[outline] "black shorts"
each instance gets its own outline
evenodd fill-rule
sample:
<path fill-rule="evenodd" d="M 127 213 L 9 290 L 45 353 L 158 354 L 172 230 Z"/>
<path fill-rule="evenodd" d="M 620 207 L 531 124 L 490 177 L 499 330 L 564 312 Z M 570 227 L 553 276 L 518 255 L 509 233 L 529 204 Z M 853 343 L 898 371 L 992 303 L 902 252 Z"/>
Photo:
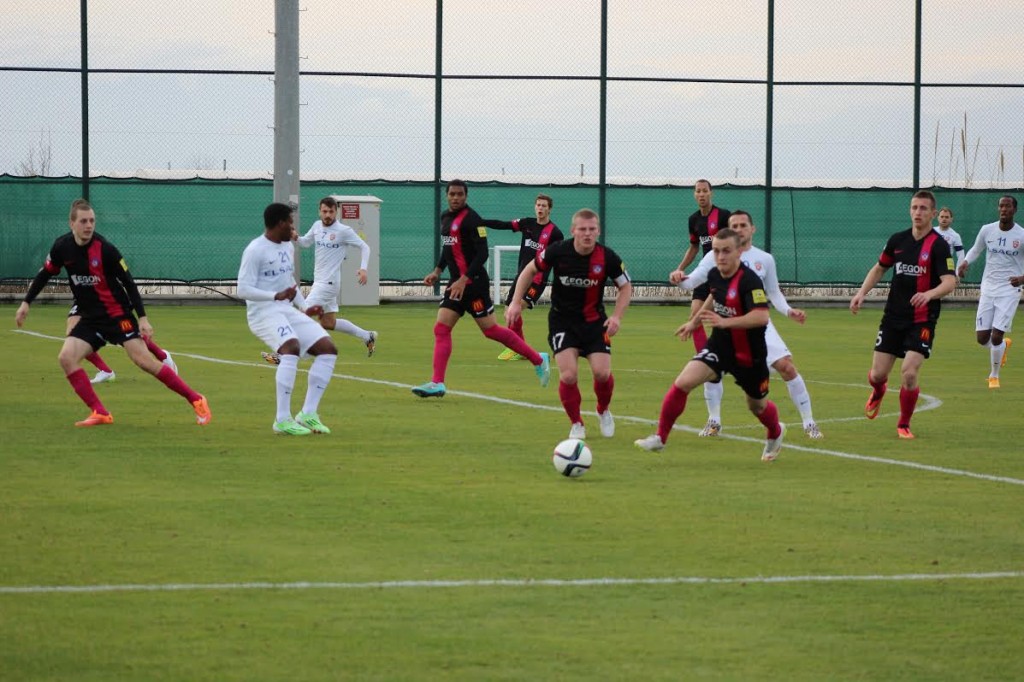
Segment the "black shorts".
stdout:
<path fill-rule="evenodd" d="M 935 322 L 918 323 L 892 321 L 883 317 L 876 338 L 874 351 L 893 355 L 900 358 L 904 358 L 907 351 L 914 351 L 922 354 L 925 358 L 929 358 L 934 343 L 935 333 Z"/>
<path fill-rule="evenodd" d="M 80 320 L 68 334 L 68 336 L 80 339 L 90 344 L 95 352 L 108 343 L 117 345 L 121 345 L 134 338 L 141 338 L 138 322 L 134 316 L 130 315 L 124 317 L 99 320 Z"/>
<path fill-rule="evenodd" d="M 564 350 L 571 348 L 576 349 L 581 357 L 586 357 L 593 353 L 611 353 L 611 340 L 604 325 L 606 317 L 593 322 L 577 321 L 567 321 L 556 315 L 549 315 L 549 334 L 548 339 L 549 345 L 555 355 Z"/>
<path fill-rule="evenodd" d="M 546 287 L 546 283 L 539 284 L 531 283 L 529 287 L 524 295 L 523 300 L 527 308 L 532 309 L 535 303 L 543 293 Z M 511 304 L 515 291 L 514 285 L 507 293 L 504 304 L 507 306 Z"/>
<path fill-rule="evenodd" d="M 77 303 L 74 303 L 71 307 L 67 316 L 68 318 L 77 316 L 79 315 Z"/>
<path fill-rule="evenodd" d="M 702 301 L 707 299 L 710 294 L 710 290 L 709 286 L 707 283 L 700 285 L 693 290 L 692 296 L 692 300 L 695 301 L 699 300 Z"/>
<path fill-rule="evenodd" d="M 490 295 L 489 281 L 486 277 L 474 281 L 465 287 L 461 299 L 457 300 L 449 298 L 449 288 L 445 289 L 443 298 L 439 307 L 450 309 L 458 313 L 460 317 L 468 312 L 474 318 L 483 318 L 494 313 L 494 305 Z"/>
<path fill-rule="evenodd" d="M 769 369 L 766 359 L 762 358 L 749 367 L 743 367 L 736 364 L 734 359 L 728 350 L 722 352 L 717 349 L 717 344 L 713 344 L 711 336 L 706 346 L 693 357 L 694 360 L 704 363 L 717 374 L 717 378 L 711 383 L 719 383 L 726 372 L 734 376 L 735 382 L 748 396 L 754 399 L 760 399 L 766 397 L 769 392 Z"/>

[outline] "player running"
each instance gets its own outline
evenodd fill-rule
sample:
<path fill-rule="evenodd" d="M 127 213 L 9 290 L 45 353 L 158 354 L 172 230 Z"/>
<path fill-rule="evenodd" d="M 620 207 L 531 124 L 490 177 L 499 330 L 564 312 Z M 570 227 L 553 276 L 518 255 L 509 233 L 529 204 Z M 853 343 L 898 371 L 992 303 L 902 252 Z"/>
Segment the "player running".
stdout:
<path fill-rule="evenodd" d="M 849 303 L 852 314 L 858 313 L 868 292 L 878 283 L 889 268 L 894 269 L 883 315 L 876 338 L 868 380 L 872 390 L 864 409 L 868 419 L 876 419 L 887 388 L 887 380 L 898 356 L 903 359 L 901 364 L 900 415 L 897 425 L 897 436 L 903 439 L 914 439 L 910 424 L 920 393 L 919 374 L 924 362 L 930 355 L 934 342 L 936 324 L 941 310 L 941 298 L 952 292 L 956 285 L 952 257 L 947 244 L 931 227 L 936 205 L 934 194 L 923 189 L 914 194 L 910 206 L 911 228 L 894 234 L 888 240 L 877 262 L 868 272 L 861 287 Z"/>
<path fill-rule="evenodd" d="M 66 269 L 72 294 L 78 307 L 79 318 L 67 334 L 58 359 L 68 381 L 78 396 L 91 409 L 91 414 L 75 426 L 86 427 L 113 424 L 114 418 L 97 396 L 85 371 L 80 366 L 81 361 L 108 343 L 121 345 L 135 364 L 184 398 L 192 407 L 199 425 L 207 424 L 213 419 L 206 398 L 182 381 L 175 371 L 155 358 L 142 338 L 153 334 L 138 288 L 119 250 L 95 230 L 96 218 L 92 206 L 83 199 L 72 203 L 69 218 L 70 232 L 56 239 L 43 266 L 32 282 L 16 314 L 17 327 L 23 326 L 32 303 L 52 276 Z"/>
<path fill-rule="evenodd" d="M 769 372 L 765 332 L 770 320 L 767 297 L 760 279 L 741 259 L 741 243 L 739 233 L 725 227 L 716 234 L 712 243 L 716 266 L 708 273 L 709 295 L 699 313 L 677 329 L 676 334 L 685 342 L 701 324 L 709 323 L 713 330 L 705 347 L 686 364 L 664 397 L 659 417 L 657 433 L 635 441 L 635 446 L 648 451 L 663 450 L 675 422 L 684 411 L 689 393 L 698 386 L 709 381 L 720 381 L 725 373 L 730 373 L 746 394 L 749 409 L 766 428 L 766 440 L 761 459 L 766 462 L 775 461 L 781 451 L 785 430 L 785 425 L 779 422 L 777 406 L 767 398 L 769 390 Z"/>
<path fill-rule="evenodd" d="M 789 305 L 779 285 L 775 260 L 770 254 L 752 245 L 752 237 L 756 229 L 750 214 L 745 211 L 735 211 L 729 217 L 729 227 L 739 235 L 741 243 L 741 261 L 762 279 L 766 293 L 777 311 L 802 325 L 806 320 L 806 313 Z M 765 333 L 768 364 L 782 376 L 792 401 L 800 413 L 805 434 L 812 439 L 820 439 L 824 437 L 814 419 L 810 396 L 805 382 L 793 362 L 792 355 L 770 318 Z M 715 268 L 715 255 L 711 253 L 703 258 L 691 274 L 680 282 L 679 286 L 684 289 L 701 286 L 707 281 L 708 273 Z M 717 436 L 721 429 L 721 398 L 714 402 L 705 391 L 709 412 L 709 422 L 699 434 L 703 436 Z"/>
<path fill-rule="evenodd" d="M 553 200 L 549 195 L 539 194 L 535 201 L 535 216 L 518 219 L 510 222 L 486 219 L 482 221 L 483 225 L 490 228 L 520 232 L 522 236 L 516 280 L 525 267 L 533 261 L 536 255 L 550 244 L 556 243 L 564 238 L 560 230 L 550 219 L 550 212 L 553 207 Z M 543 294 L 547 284 L 547 272 L 538 272 L 527 289 L 523 299 L 530 310 Z M 518 360 L 524 357 L 510 349 L 506 349 L 498 356 L 498 360 Z M 525 338 L 523 330 L 523 321 L 521 315 L 509 328 L 521 338 Z M 505 300 L 506 307 L 510 304 L 515 290 L 514 280 Z"/>
<path fill-rule="evenodd" d="M 1000 389 L 1000 369 L 1006 363 L 1007 353 L 1012 342 L 1010 338 L 1003 336 L 1011 331 L 1013 321 L 1020 299 L 1020 287 L 1024 281 L 1024 229 L 1013 221 L 1018 202 L 1013 196 L 1003 196 L 998 201 L 999 221 L 982 226 L 973 246 L 957 269 L 958 277 L 964 277 L 970 265 L 984 252 L 986 257 L 976 318 L 976 341 L 990 352 L 990 373 L 988 379 L 988 388 Z"/>
<path fill-rule="evenodd" d="M 678 267 L 669 274 L 669 283 L 678 284 L 685 278 L 685 269 L 695 258 L 699 249 L 705 258 L 711 252 L 712 240 L 719 229 L 727 227 L 731 212 L 713 204 L 713 187 L 707 179 L 699 179 L 694 186 L 694 198 L 699 209 L 688 217 L 689 245 Z M 720 406 L 723 398 L 724 386 L 720 383 L 705 383 L 703 387 L 704 396 L 710 415 L 707 423 L 699 435 L 704 436 L 717 436 L 721 428 Z M 694 289 L 691 304 L 691 318 L 701 309 L 708 294 L 708 286 L 704 284 Z M 699 352 L 706 345 L 707 337 L 704 327 L 698 326 L 692 335 L 695 351 Z"/>
<path fill-rule="evenodd" d="M 571 423 L 569 438 L 585 439 L 586 433 L 580 410 L 582 397 L 578 386 L 578 357 L 586 357 L 592 370 L 601 435 L 612 438 L 615 430 L 614 418 L 609 409 L 614 387 L 611 363 L 611 339 L 618 331 L 632 292 L 629 276 L 619 256 L 609 248 L 596 242 L 601 232 L 598 214 L 589 209 L 581 209 L 574 214 L 571 225 L 572 239 L 561 241 L 542 250 L 521 272 L 505 315 L 510 327 L 521 315 L 523 302 L 538 273 L 553 272 L 553 281 L 548 340 L 559 370 L 559 395 L 564 409 Z M 602 299 L 607 279 L 618 288 L 614 310 L 610 316 L 606 315 Z"/>
<path fill-rule="evenodd" d="M 452 179 L 446 189 L 448 208 L 441 216 L 440 225 L 442 249 L 437 265 L 422 281 L 429 287 L 438 282 L 442 272 L 447 268 L 451 277 L 440 304 L 434 328 L 433 372 L 431 381 L 412 388 L 412 392 L 419 397 L 443 397 L 447 390 L 444 383 L 447 367 L 452 351 L 452 330 L 465 313 L 469 313 L 485 336 L 526 357 L 534 367 L 542 387 L 546 387 L 550 378 L 549 354 L 537 352 L 511 330 L 496 323 L 485 264 L 488 256 L 486 230 L 479 215 L 467 204 L 468 187 L 462 180 Z"/>
<path fill-rule="evenodd" d="M 295 436 L 332 433 L 320 419 L 318 412 L 319 403 L 332 377 L 337 358 L 337 350 L 327 332 L 316 322 L 305 314 L 305 300 L 294 279 L 294 213 L 289 205 L 272 202 L 264 211 L 264 233 L 249 243 L 243 253 L 238 275 L 237 294 L 246 301 L 248 325 L 253 334 L 265 342 L 279 358 L 275 377 L 276 399 L 276 416 L 271 429 L 276 433 Z M 291 408 L 291 396 L 295 386 L 299 357 L 305 353 L 314 357 L 308 373 L 307 391 L 302 409 L 293 419 Z"/>

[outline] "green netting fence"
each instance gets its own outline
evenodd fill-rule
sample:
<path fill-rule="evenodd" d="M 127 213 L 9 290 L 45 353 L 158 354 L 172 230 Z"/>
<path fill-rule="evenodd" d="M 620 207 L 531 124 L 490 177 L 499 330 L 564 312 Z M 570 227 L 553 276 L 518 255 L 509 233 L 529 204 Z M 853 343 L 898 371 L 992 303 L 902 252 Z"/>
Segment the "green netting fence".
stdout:
<path fill-rule="evenodd" d="M 236 278 L 240 255 L 247 243 L 262 232 L 262 209 L 273 199 L 271 180 L 196 180 L 181 181 L 93 178 L 89 194 L 97 213 L 97 229 L 119 246 L 139 279 L 182 281 L 231 281 Z M 909 227 L 910 189 L 774 188 L 772 199 L 770 249 L 776 258 L 781 282 L 807 285 L 859 284 L 891 233 Z M 382 199 L 380 271 L 381 282 L 418 282 L 436 261 L 434 193 L 443 191 L 430 182 L 346 181 L 303 183 L 300 201 L 300 231 L 304 232 L 317 217 L 318 200 L 327 194 L 374 195 Z M 635 282 L 661 283 L 678 263 L 686 247 L 686 218 L 695 208 L 691 187 L 608 186 L 603 230 L 606 243 L 622 255 Z M 54 238 L 67 230 L 67 209 L 82 189 L 80 178 L 26 178 L 0 175 L 0 280 L 22 280 L 35 276 Z M 470 184 L 469 202 L 482 216 L 507 220 L 531 215 L 535 196 L 542 191 L 554 198 L 553 220 L 567 232 L 572 213 L 580 207 L 598 207 L 599 189 L 595 186 L 511 185 L 496 183 Z M 996 203 L 1004 191 L 937 189 L 938 203 L 955 211 L 955 228 L 969 249 L 981 225 L 997 219 Z M 726 208 L 748 210 L 759 225 L 764 225 L 764 187 L 722 186 L 715 188 L 715 203 Z M 491 244 L 518 244 L 517 236 L 509 232 L 490 231 Z M 305 251 L 302 273 L 312 275 L 312 253 Z M 755 235 L 755 243 L 763 247 L 770 241 L 766 228 Z M 978 266 L 970 273 L 976 278 L 982 271 Z"/>

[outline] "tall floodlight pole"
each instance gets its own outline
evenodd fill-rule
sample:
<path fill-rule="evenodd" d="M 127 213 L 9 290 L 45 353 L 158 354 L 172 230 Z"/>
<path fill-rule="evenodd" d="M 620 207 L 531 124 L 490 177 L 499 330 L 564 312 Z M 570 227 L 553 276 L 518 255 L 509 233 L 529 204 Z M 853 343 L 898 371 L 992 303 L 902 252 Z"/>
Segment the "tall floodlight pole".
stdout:
<path fill-rule="evenodd" d="M 300 156 L 299 44 L 299 9 L 298 0 L 275 0 L 275 66 L 274 89 L 275 110 L 274 127 L 274 201 L 291 205 L 295 211 L 295 225 L 299 226 Z M 299 259 L 296 258 L 295 269 L 296 280 L 299 281 Z"/>

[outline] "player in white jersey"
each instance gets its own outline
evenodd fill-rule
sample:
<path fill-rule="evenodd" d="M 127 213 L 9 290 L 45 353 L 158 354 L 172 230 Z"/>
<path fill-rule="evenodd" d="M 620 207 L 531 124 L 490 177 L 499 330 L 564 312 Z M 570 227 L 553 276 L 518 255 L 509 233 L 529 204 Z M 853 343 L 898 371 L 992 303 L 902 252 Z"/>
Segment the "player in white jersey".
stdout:
<path fill-rule="evenodd" d="M 981 285 L 976 322 L 976 336 L 978 343 L 989 350 L 991 367 L 987 385 L 991 389 L 1000 388 L 1000 368 L 1006 363 L 1007 353 L 1012 342 L 1010 338 L 1003 336 L 1011 331 L 1012 321 L 1020 299 L 1020 288 L 1024 281 L 1024 229 L 1013 221 L 1018 202 L 1013 196 L 1002 196 L 998 203 L 999 221 L 982 226 L 973 246 L 957 269 L 957 275 L 963 279 L 970 265 L 985 252 L 986 259 Z"/>
<path fill-rule="evenodd" d="M 949 246 L 951 254 L 955 256 L 957 268 L 965 260 L 965 252 L 962 239 L 958 232 L 951 227 L 954 220 L 954 215 L 951 209 L 947 207 L 942 207 L 939 212 L 938 217 L 938 225 L 933 229 L 946 241 Z"/>
<path fill-rule="evenodd" d="M 328 331 L 334 330 L 357 337 L 366 345 L 368 356 L 373 356 L 378 333 L 365 330 L 346 319 L 336 317 L 340 289 L 341 266 L 346 257 L 348 246 L 359 248 L 361 253 L 360 267 L 357 273 L 357 280 L 362 287 L 367 283 L 367 270 L 371 249 L 353 228 L 337 221 L 338 204 L 333 197 L 325 197 L 319 204 L 320 220 L 314 223 L 308 232 L 297 240 L 300 247 L 305 248 L 315 245 L 315 263 L 313 284 L 306 299 L 309 307 L 320 306 L 323 311 L 319 316 L 320 324 Z"/>
<path fill-rule="evenodd" d="M 805 311 L 790 306 L 779 286 L 774 258 L 768 253 L 752 245 L 752 236 L 756 228 L 749 213 L 741 210 L 730 214 L 728 226 L 740 235 L 741 245 L 741 261 L 761 278 L 770 301 L 776 310 L 801 324 L 806 320 Z M 801 415 L 804 430 L 809 438 L 820 439 L 824 437 L 814 419 L 810 397 L 805 382 L 793 363 L 792 356 L 771 320 L 768 321 L 765 337 L 767 348 L 767 364 L 779 373 L 785 382 L 791 399 Z M 708 272 L 715 267 L 714 253 L 705 256 L 695 269 L 678 284 L 682 289 L 694 288 L 706 282 Z M 714 402 L 708 400 L 709 422 L 699 434 L 703 436 L 717 436 L 721 429 L 721 400 Z"/>
<path fill-rule="evenodd" d="M 268 345 L 279 358 L 276 376 L 277 413 L 273 428 L 275 432 L 290 435 L 308 435 L 312 433 L 330 433 L 330 429 L 321 422 L 318 415 L 319 403 L 331 379 L 337 358 L 337 350 L 326 331 L 304 312 L 305 301 L 295 282 L 294 251 L 294 216 L 290 206 L 273 202 L 264 211 L 265 232 L 248 244 L 243 254 L 239 271 L 237 290 L 239 296 L 246 300 L 248 325 L 251 331 Z M 291 409 L 291 396 L 295 384 L 299 358 L 304 353 L 314 357 L 308 373 L 308 387 L 302 410 L 293 419 Z"/>

